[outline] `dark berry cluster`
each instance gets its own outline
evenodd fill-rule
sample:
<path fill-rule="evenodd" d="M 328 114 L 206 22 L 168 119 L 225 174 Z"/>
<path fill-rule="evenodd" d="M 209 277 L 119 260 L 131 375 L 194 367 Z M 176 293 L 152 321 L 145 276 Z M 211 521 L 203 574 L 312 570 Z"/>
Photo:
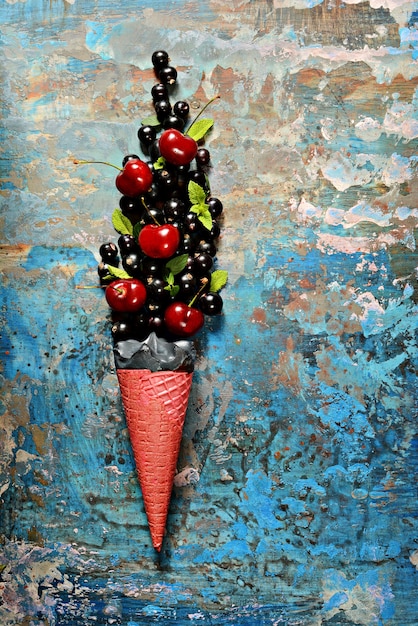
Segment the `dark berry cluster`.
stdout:
<path fill-rule="evenodd" d="M 144 120 L 137 133 L 142 156 L 131 154 L 125 156 L 115 183 L 121 194 L 119 205 L 111 218 L 119 235 L 117 243 L 106 242 L 99 249 L 101 260 L 98 271 L 112 315 L 112 334 L 115 341 L 132 338 L 143 340 L 152 332 L 167 339 L 192 336 L 203 326 L 205 316 L 221 314 L 223 303 L 219 291 L 226 284 L 227 272 L 216 268 L 216 256 L 223 205 L 220 199 L 212 196 L 209 183 L 210 153 L 200 142 L 214 121 L 201 119 L 200 114 L 190 124 L 189 120 L 190 108 L 186 101 L 176 101 L 172 106 L 170 98 L 177 76 L 177 70 L 171 66 L 167 52 L 159 50 L 152 54 L 152 62 L 158 81 L 152 88 L 151 93 L 155 114 Z"/>

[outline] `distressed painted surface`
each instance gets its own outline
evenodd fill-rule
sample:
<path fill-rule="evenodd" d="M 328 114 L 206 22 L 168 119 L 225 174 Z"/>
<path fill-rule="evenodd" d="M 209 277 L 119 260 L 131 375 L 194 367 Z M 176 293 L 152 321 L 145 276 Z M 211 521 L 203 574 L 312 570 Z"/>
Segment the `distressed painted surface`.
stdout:
<path fill-rule="evenodd" d="M 2 548 L 0 555 L 0 623 L 5 624 L 281 624 L 416 625 L 418 549 L 417 541 L 416 240 L 418 184 L 416 174 L 418 56 L 418 4 L 401 0 L 326 2 L 304 0 L 125 2 L 122 7 L 104 0 L 4 1 L 1 8 L 2 104 L 2 374 L 0 479 Z M 212 189 L 225 203 L 225 216 L 218 264 L 230 272 L 223 317 L 209 324 L 199 339 L 199 356 L 163 554 L 158 558 L 151 547 L 111 359 L 108 311 L 100 290 L 78 290 L 75 285 L 95 283 L 99 244 L 115 235 L 109 218 L 118 201 L 112 175 L 98 166 L 74 169 L 70 156 L 120 161 L 124 154 L 137 151 L 136 131 L 141 118 L 151 113 L 150 90 L 154 81 L 149 59 L 156 48 L 167 48 L 179 72 L 179 97 L 202 103 L 219 91 L 223 97 L 212 111 L 217 123 L 207 143 L 213 157 Z"/>

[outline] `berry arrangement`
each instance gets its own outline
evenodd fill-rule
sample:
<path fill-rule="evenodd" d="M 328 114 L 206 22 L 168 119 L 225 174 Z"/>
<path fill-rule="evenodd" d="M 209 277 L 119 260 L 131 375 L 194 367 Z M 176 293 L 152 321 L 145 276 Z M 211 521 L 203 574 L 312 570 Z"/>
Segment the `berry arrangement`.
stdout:
<path fill-rule="evenodd" d="M 216 268 L 216 256 L 223 205 L 220 199 L 212 195 L 209 182 L 210 152 L 201 144 L 214 121 L 200 116 L 215 97 L 207 103 L 193 121 L 189 122 L 190 108 L 186 101 L 177 101 L 173 103 L 177 74 L 166 51 L 158 50 L 153 53 L 151 59 L 158 82 L 151 89 L 154 114 L 143 120 L 137 134 L 142 155 L 129 154 L 124 157 L 115 181 L 116 186 L 121 195 L 118 208 L 113 212 L 112 223 L 118 234 L 117 243 L 107 242 L 100 246 L 99 279 L 112 314 L 112 335 L 115 343 L 128 339 L 143 340 L 152 332 L 168 340 L 192 337 L 204 326 L 205 316 L 220 315 L 224 304 L 219 292 L 227 283 L 227 272 Z M 74 160 L 78 164 L 95 162 Z"/>

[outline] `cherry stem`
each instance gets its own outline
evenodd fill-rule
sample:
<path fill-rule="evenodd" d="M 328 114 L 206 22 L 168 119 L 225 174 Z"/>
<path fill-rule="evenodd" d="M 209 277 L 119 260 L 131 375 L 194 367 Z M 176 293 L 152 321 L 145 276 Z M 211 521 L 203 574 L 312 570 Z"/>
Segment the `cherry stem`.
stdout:
<path fill-rule="evenodd" d="M 113 286 L 115 285 L 110 284 L 109 286 L 115 291 L 120 294 L 123 294 L 124 292 L 124 290 L 120 288 Z"/>
<path fill-rule="evenodd" d="M 103 288 L 103 286 L 101 285 L 76 285 L 76 289 L 88 289 Z"/>
<path fill-rule="evenodd" d="M 121 168 L 113 164 L 108 162 L 102 161 L 85 160 L 73 159 L 73 163 L 76 165 L 81 164 L 102 164 L 110 166 L 120 171 L 123 171 L 123 168 Z"/>
<path fill-rule="evenodd" d="M 195 117 L 189 127 L 186 133 L 185 133 L 187 136 L 193 126 L 206 109 L 209 106 L 216 100 L 222 97 L 218 94 L 209 100 Z"/>
<path fill-rule="evenodd" d="M 192 299 L 188 304 L 189 307 L 192 307 L 197 299 L 201 294 L 202 291 L 206 288 L 207 284 L 207 280 L 206 280 L 199 289 Z"/>
<path fill-rule="evenodd" d="M 157 226 L 160 226 L 160 224 L 155 217 L 150 211 L 150 210 L 145 201 L 143 196 L 141 196 L 141 202 L 146 210 L 148 215 L 149 215 Z"/>

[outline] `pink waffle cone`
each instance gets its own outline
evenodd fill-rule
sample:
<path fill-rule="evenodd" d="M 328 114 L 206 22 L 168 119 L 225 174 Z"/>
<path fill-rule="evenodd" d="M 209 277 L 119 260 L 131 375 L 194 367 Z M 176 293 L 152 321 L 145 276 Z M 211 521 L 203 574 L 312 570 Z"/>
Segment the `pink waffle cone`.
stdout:
<path fill-rule="evenodd" d="M 129 433 L 153 545 L 157 552 L 161 550 L 182 436 L 183 427 L 192 380 L 192 373 L 167 371 L 153 372 L 149 370 L 116 369 Z"/>

